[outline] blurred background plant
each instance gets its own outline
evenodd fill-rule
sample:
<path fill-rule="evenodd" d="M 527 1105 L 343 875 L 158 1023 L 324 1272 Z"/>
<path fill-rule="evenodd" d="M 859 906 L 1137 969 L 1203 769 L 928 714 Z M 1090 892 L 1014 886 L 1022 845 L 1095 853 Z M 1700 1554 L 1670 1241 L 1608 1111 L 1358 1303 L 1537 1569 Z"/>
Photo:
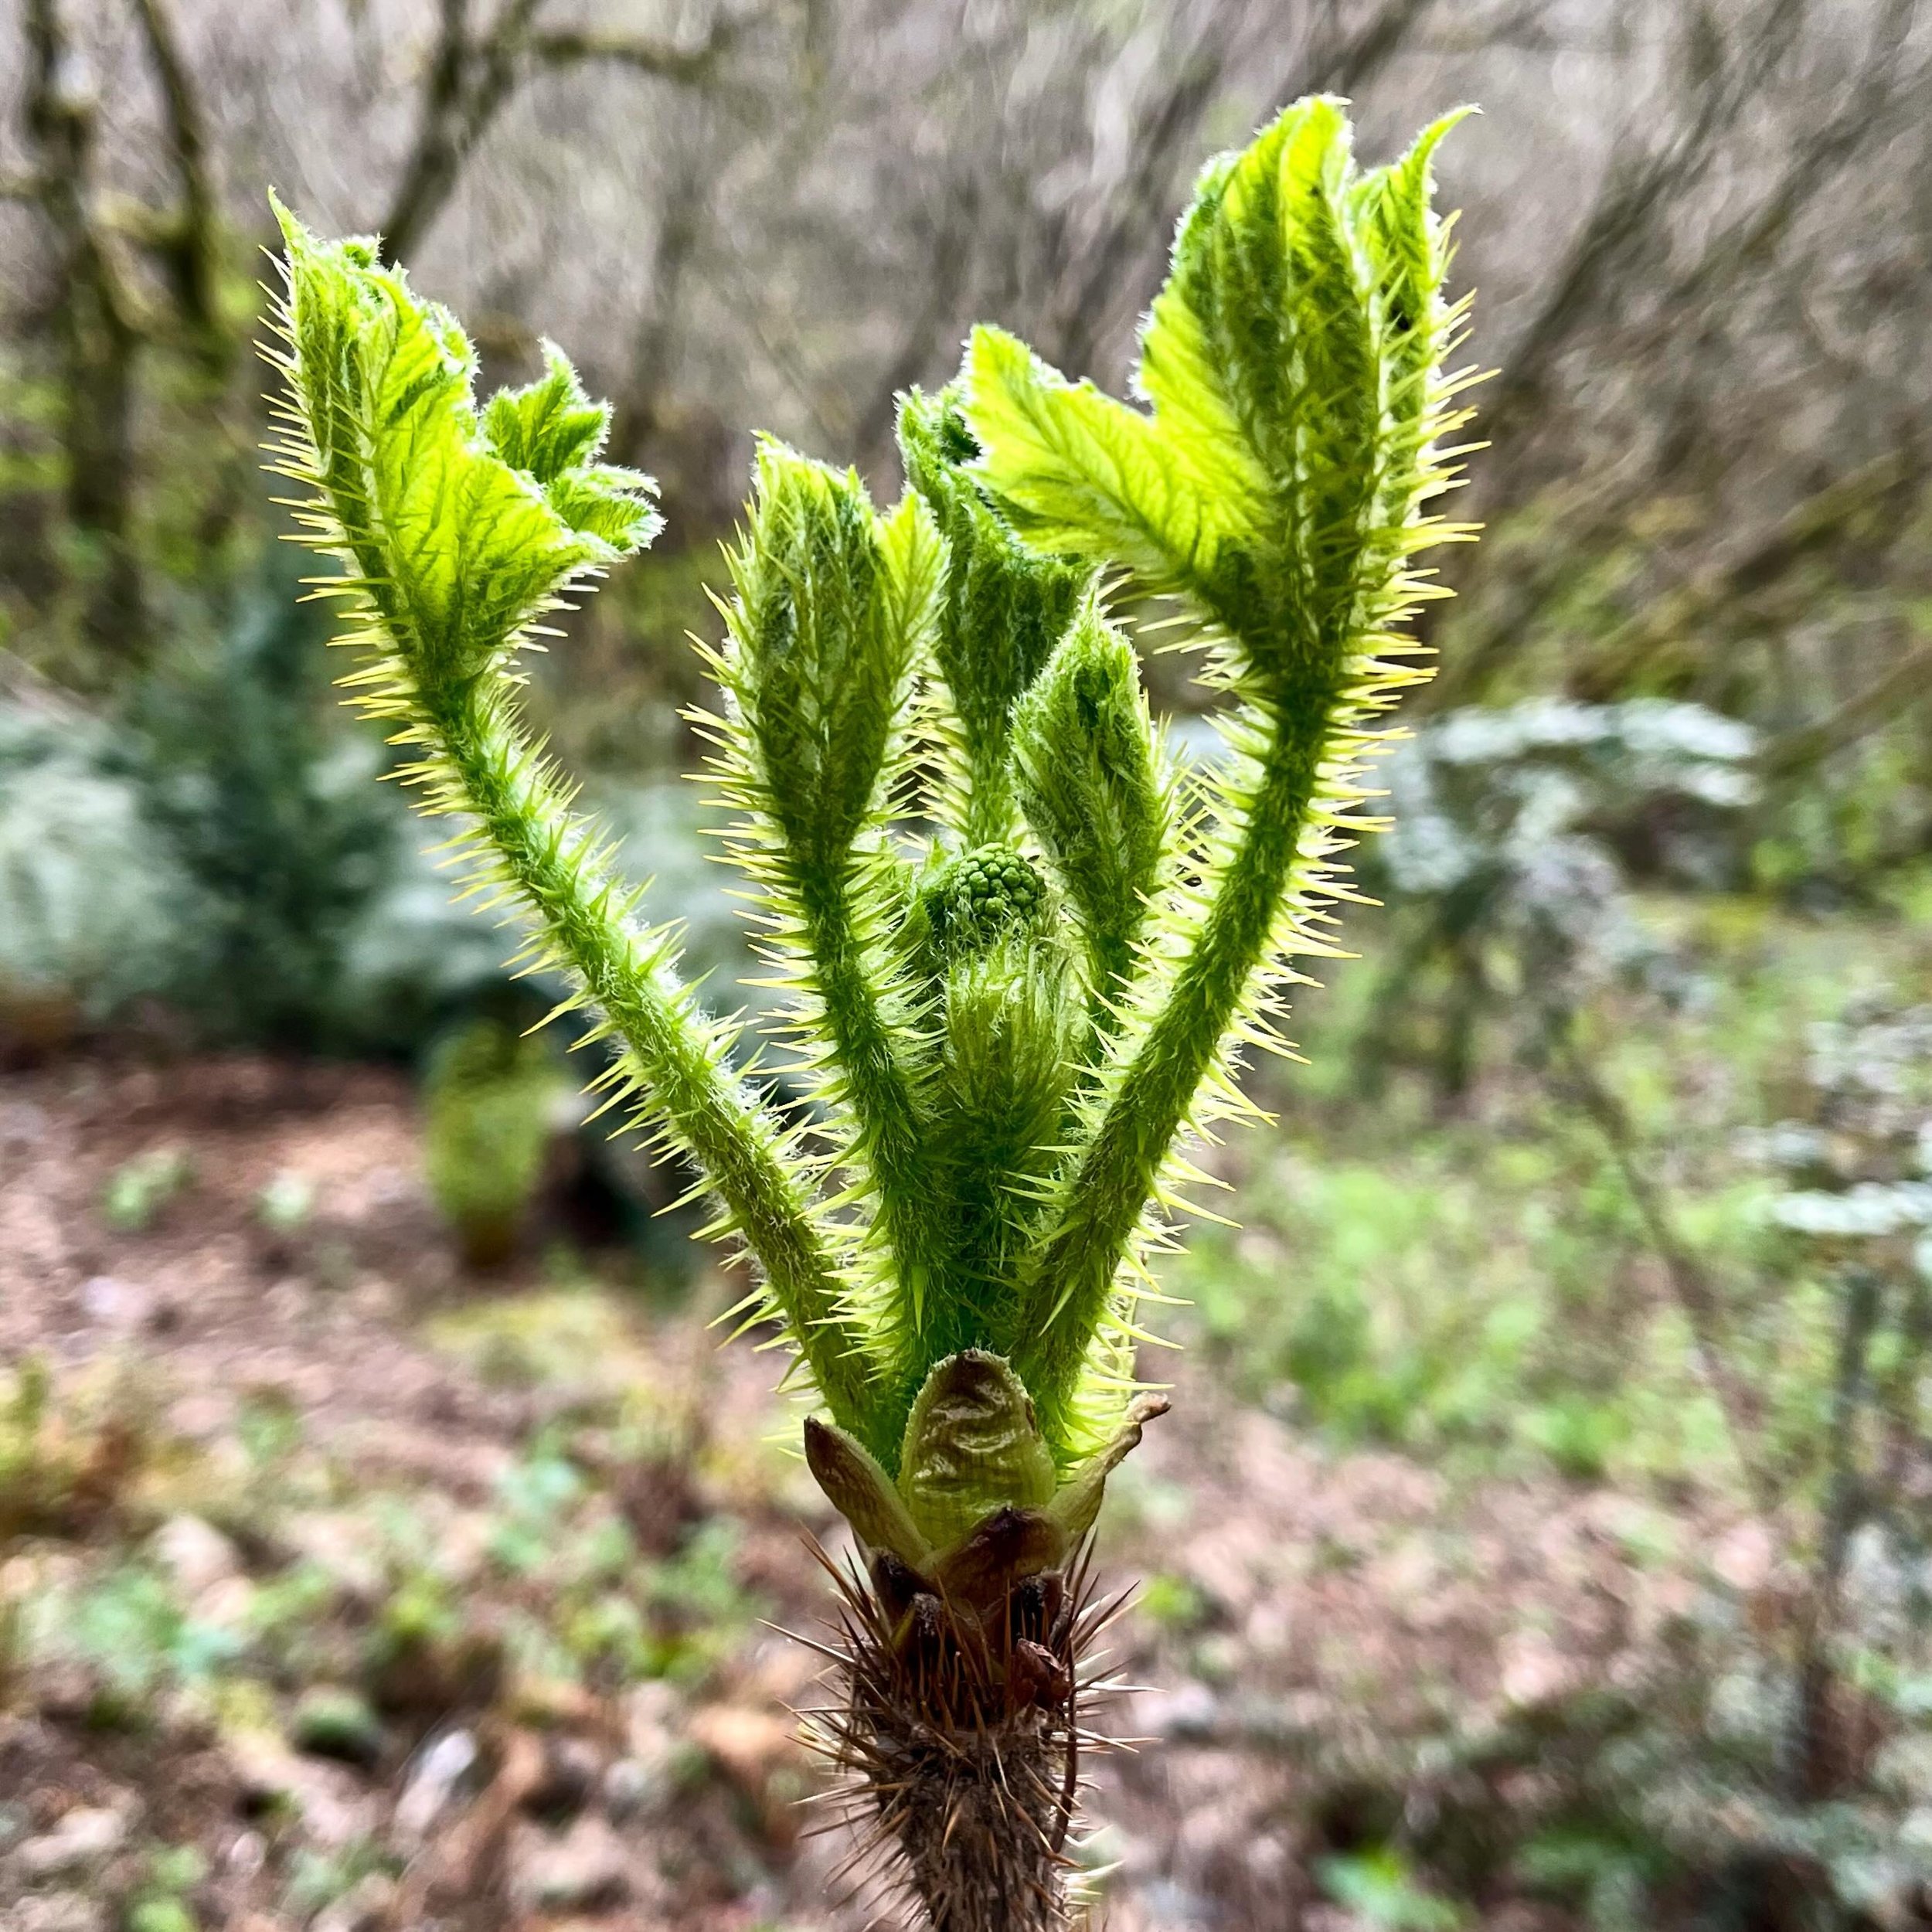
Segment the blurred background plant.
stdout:
<path fill-rule="evenodd" d="M 155 1705 L 193 1679 L 253 1723 L 251 1672 L 290 1718 L 301 1689 L 352 1689 L 374 1708 L 386 1767 L 435 1723 L 520 1681 L 708 1682 L 750 1624 L 760 1509 L 706 1503 L 688 1479 L 701 1451 L 539 1440 L 566 1365 L 626 1364 L 585 1276 L 662 1282 L 667 1312 L 687 1274 L 682 1226 L 652 1212 L 682 1191 L 633 1150 L 560 1123 L 539 1133 L 545 1066 L 511 1045 L 546 991 L 511 989 L 489 923 L 447 906 L 447 883 L 342 727 L 257 472 L 257 252 L 277 185 L 320 226 L 381 226 L 420 285 L 485 325 L 488 381 L 523 379 L 553 334 L 619 401 L 613 454 L 657 474 L 669 527 L 532 672 L 532 707 L 731 1005 L 756 991 L 721 876 L 706 863 L 681 711 L 749 470 L 752 430 L 891 473 L 892 396 L 951 376 L 966 325 L 988 316 L 1117 390 L 1200 158 L 1296 92 L 1352 97 L 1366 152 L 1460 98 L 1481 102 L 1443 162 L 1444 199 L 1468 213 L 1460 274 L 1481 293 L 1490 445 L 1460 508 L 1488 533 L 1451 560 L 1413 736 L 1384 767 L 1394 835 L 1376 847 L 1338 965 L 1294 1025 L 1308 1065 L 1258 1074 L 1279 1125 L 1213 1157 L 1247 1225 L 1199 1230 L 1167 1290 L 1189 1300 L 1192 1367 L 1309 1450 L 1321 1482 L 1386 1459 L 1445 1485 L 1441 1564 L 1465 1507 L 1526 1488 L 1604 1498 L 1632 1576 L 1695 1578 L 1641 1668 L 1519 1705 L 1498 1716 L 1466 1685 L 1423 1719 L 1359 1701 L 1319 1725 L 1308 1685 L 1230 1622 L 1223 1564 L 1199 1558 L 1172 1498 L 1195 1470 L 1145 1478 L 1146 1532 L 1161 1542 L 1145 1624 L 1177 1684 L 1275 1811 L 1202 1805 L 1250 1846 L 1285 1844 L 1260 1892 L 1178 1841 L 1155 1922 L 1887 1928 L 1924 1923 L 1932 1841 L 1923 1082 L 1932 1057 L 1932 10 L 1920 0 L 26 0 L 0 12 L 0 1198 L 71 1121 L 84 1168 L 73 1236 L 52 1243 L 30 1202 L 7 1209 L 0 1342 L 15 1379 L 0 1419 L 0 1522 L 33 1563 L 83 1551 L 93 1569 L 0 1614 L 6 1653 L 61 1668 L 62 1607 L 104 1593 L 73 1625 L 162 1660 L 103 1704 Z M 482 1482 L 495 1582 L 478 1598 L 466 1529 L 419 1520 L 371 1578 L 319 1533 L 304 1557 L 250 1523 L 325 1513 L 348 1478 L 315 1475 L 304 1440 L 260 1453 L 258 1401 L 228 1447 L 250 1473 L 222 1508 L 257 1591 L 239 1657 L 147 1577 L 158 1442 L 148 1397 L 73 1338 L 111 1332 L 118 1350 L 168 1357 L 167 1307 L 144 1283 L 192 1249 L 226 1180 L 196 1111 L 209 1056 L 269 1055 L 288 1083 L 347 1059 L 422 1083 L 417 1168 L 441 1177 L 455 1225 L 522 1197 L 527 1232 L 509 1269 L 431 1317 L 483 1406 L 509 1415 L 518 1475 Z M 245 1175 L 230 1247 L 260 1257 L 265 1311 L 309 1295 L 330 1323 L 407 1271 L 354 1249 L 332 1159 L 294 1143 Z M 316 1910 L 391 1882 L 363 1838 L 283 1871 L 277 1893 Z M 230 1867 L 199 1878 L 158 1839 L 116 1881 L 129 1913 L 208 1904 Z M 151 1067 L 177 1111 L 124 1134 L 87 1093 Z M 1185 657 L 1154 656 L 1149 675 L 1173 738 L 1193 747 L 1206 705 Z M 1323 1587 L 1360 1567 L 1340 1532 L 1306 1553 Z M 606 1503 L 645 1552 L 648 1587 L 626 1586 Z"/>
<path fill-rule="evenodd" d="M 546 1154 L 560 1124 L 574 1123 L 579 1111 L 567 1077 L 557 1067 L 549 1038 L 520 1032 L 498 1019 L 478 1014 L 437 1043 L 429 1056 L 423 1084 L 424 1156 L 427 1179 L 437 1207 L 454 1231 L 464 1258 L 477 1267 L 501 1263 L 512 1253 L 540 1181 Z"/>
<path fill-rule="evenodd" d="M 299 603 L 297 573 L 287 566 L 237 589 L 224 622 L 185 626 L 130 695 L 124 757 L 143 814 L 181 876 L 175 913 L 178 958 L 162 991 L 207 1039 L 329 1049 L 380 1036 L 375 1015 L 356 1013 L 346 967 L 356 929 L 397 866 L 398 821 L 370 784 L 367 757 L 328 730 L 325 627 L 314 605 Z"/>

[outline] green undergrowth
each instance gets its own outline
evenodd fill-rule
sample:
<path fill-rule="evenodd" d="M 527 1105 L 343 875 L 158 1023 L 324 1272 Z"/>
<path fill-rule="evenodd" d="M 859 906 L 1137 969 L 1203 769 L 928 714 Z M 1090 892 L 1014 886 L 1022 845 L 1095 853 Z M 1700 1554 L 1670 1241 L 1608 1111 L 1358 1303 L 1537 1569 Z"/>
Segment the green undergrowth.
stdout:
<path fill-rule="evenodd" d="M 1253 1400 L 1348 1445 L 1387 1445 L 1478 1471 L 1551 1467 L 1580 1480 L 1726 1485 L 1734 1471 L 1722 1417 L 1698 1376 L 1685 1322 L 1624 1172 L 1594 1127 L 1536 1066 L 1493 1061 L 1473 1092 L 1445 1107 L 1420 1073 L 1399 1076 L 1371 1103 L 1333 1076 L 1362 1025 L 1362 975 L 1346 975 L 1304 1012 L 1311 1064 L 1277 1086 L 1284 1122 L 1243 1173 L 1240 1228 L 1204 1227 L 1163 1280 L 1192 1303 L 1192 1338 Z M 1771 1182 L 1750 1153 L 1750 1133 L 1790 1114 L 1804 1029 L 1879 986 L 1921 997 L 1932 964 L 1910 906 L 1821 920 L 1750 899 L 1648 901 L 1645 917 L 1695 968 L 1693 994 L 1675 1011 L 1611 990 L 1583 1021 L 1634 1123 L 1682 1233 L 1724 1296 L 1733 1351 L 1766 1397 L 1775 1454 L 1801 1461 L 1817 1428 L 1831 1369 L 1832 1299 L 1827 1284 L 1765 1222 Z"/>
<path fill-rule="evenodd" d="M 502 1362 L 528 1332 L 601 1339 L 604 1357 L 634 1372 L 629 1386 L 583 1375 L 583 1359 L 520 1354 L 500 1383 L 529 1391 L 552 1414 L 495 1474 L 480 1502 L 401 1476 L 375 1481 L 307 1439 L 299 1416 L 268 1397 L 245 1404 L 232 1430 L 206 1453 L 155 1440 L 109 1458 L 125 1427 L 114 1415 L 149 1414 L 160 1405 L 158 1379 L 104 1419 L 98 1394 L 28 1368 L 0 1410 L 0 1469 L 21 1505 L 8 1546 L 17 1560 L 5 1579 L 0 1692 L 27 1695 L 51 1672 L 71 1685 L 64 1702 L 91 1727 L 145 1735 L 191 1718 L 230 1733 L 278 1733 L 291 1748 L 393 1766 L 437 1723 L 547 1706 L 563 1689 L 608 1696 L 655 1679 L 702 1696 L 769 1607 L 740 1578 L 739 1520 L 704 1499 L 714 1479 L 743 1491 L 747 1468 L 737 1459 L 714 1477 L 701 1424 L 674 1398 L 656 1399 L 614 1304 L 588 1291 L 536 1297 L 541 1321 L 499 1302 L 495 1320 L 451 1323 L 442 1338 L 458 1358 Z M 599 1315 L 568 1318 L 566 1301 Z"/>

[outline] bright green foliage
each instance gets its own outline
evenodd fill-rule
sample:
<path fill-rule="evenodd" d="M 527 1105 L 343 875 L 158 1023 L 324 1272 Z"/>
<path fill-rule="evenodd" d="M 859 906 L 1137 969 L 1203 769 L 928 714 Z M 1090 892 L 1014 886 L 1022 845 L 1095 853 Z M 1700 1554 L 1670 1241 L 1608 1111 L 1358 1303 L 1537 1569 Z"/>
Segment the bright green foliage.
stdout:
<path fill-rule="evenodd" d="M 744 529 L 731 551 L 717 713 L 703 716 L 733 853 L 755 883 L 765 951 L 794 996 L 787 1030 L 812 1106 L 802 1128 L 781 1128 L 676 975 L 673 938 L 637 923 L 594 834 L 517 723 L 513 655 L 556 600 L 651 534 L 648 483 L 597 461 L 604 418 L 554 351 L 543 380 L 476 410 L 461 332 L 359 242 L 325 247 L 288 220 L 289 472 L 308 485 L 314 540 L 343 563 L 361 703 L 418 748 L 428 809 L 457 813 L 478 884 L 519 903 L 532 920 L 532 955 L 568 969 L 619 1049 L 612 1094 L 701 1167 L 761 1271 L 747 1314 L 781 1318 L 828 1411 L 807 1429 L 814 1471 L 870 1546 L 957 1579 L 978 1564 L 1057 1564 L 1094 1519 L 1107 1475 L 1160 1403 L 1134 1392 L 1132 1286 L 1186 1169 L 1176 1138 L 1238 1107 L 1235 1051 L 1270 1039 L 1264 1012 L 1297 955 L 1333 953 L 1321 906 L 1339 892 L 1335 855 L 1354 834 L 1369 720 L 1418 676 L 1398 628 L 1423 595 L 1414 556 L 1451 532 L 1423 509 L 1451 474 L 1437 443 L 1458 420 L 1441 367 L 1460 325 L 1443 294 L 1447 235 L 1429 209 L 1429 158 L 1445 121 L 1392 168 L 1359 173 L 1338 105 L 1312 100 L 1206 171 L 1143 338 L 1141 410 L 1065 381 L 999 332 L 977 332 L 958 389 L 905 400 L 900 432 L 910 488 L 890 515 L 876 511 L 859 480 L 764 443 Z M 1178 778 L 1150 722 L 1132 649 L 1107 615 L 1102 572 L 1180 602 L 1226 692 L 1225 760 Z"/>
<path fill-rule="evenodd" d="M 1048 556 L 1022 543 L 969 475 L 968 467 L 980 454 L 959 409 L 957 393 L 949 389 L 934 399 L 915 393 L 905 399 L 900 418 L 900 443 L 908 481 L 930 505 L 947 546 L 948 568 L 934 653 L 945 702 L 940 713 L 942 738 L 953 771 L 938 800 L 966 844 L 988 844 L 1012 838 L 1019 830 L 1009 745 L 1014 710 L 1065 632 L 1092 574 L 1077 559 Z"/>
<path fill-rule="evenodd" d="M 1028 821 L 1078 909 L 1088 951 L 1088 979 L 1097 1000 L 1110 1002 L 1130 976 L 1148 902 L 1164 876 L 1175 815 L 1132 649 L 1090 599 L 1083 607 L 1016 714 L 1014 747 L 1015 778 Z"/>
<path fill-rule="evenodd" d="M 524 1036 L 498 1021 L 480 1016 L 440 1042 L 427 1067 L 424 1090 L 426 1172 L 432 1196 L 471 1260 L 484 1264 L 507 1256 L 538 1188 L 551 1138 L 559 1082 L 550 1049 L 540 1037 Z"/>
<path fill-rule="evenodd" d="M 785 1158 L 786 1132 L 731 1066 L 728 1034 L 702 1012 L 676 974 L 675 936 L 640 925 L 594 829 L 571 812 L 571 791 L 520 730 L 510 658 L 564 594 L 654 533 L 647 478 L 587 462 L 546 475 L 513 468 L 490 444 L 472 402 L 473 352 L 447 312 L 419 300 L 365 240 L 324 246 L 284 213 L 288 280 L 281 355 L 292 389 L 279 467 L 310 492 L 298 510 L 311 542 L 338 560 L 351 621 L 344 639 L 364 654 L 350 684 L 359 706 L 421 753 L 410 774 L 428 811 L 465 816 L 457 850 L 479 896 L 521 901 L 535 913 L 528 957 L 571 973 L 620 1049 L 609 1077 L 614 1103 L 636 1094 L 644 1118 L 701 1165 L 762 1267 L 773 1306 L 790 1325 L 834 1413 L 862 1427 L 871 1376 L 862 1338 L 845 1318 L 839 1276 L 811 1215 L 807 1178 Z M 549 463 L 570 450 L 571 439 L 543 434 L 557 414 L 556 370 L 542 385 L 496 406 L 496 421 L 515 423 L 512 454 Z"/>

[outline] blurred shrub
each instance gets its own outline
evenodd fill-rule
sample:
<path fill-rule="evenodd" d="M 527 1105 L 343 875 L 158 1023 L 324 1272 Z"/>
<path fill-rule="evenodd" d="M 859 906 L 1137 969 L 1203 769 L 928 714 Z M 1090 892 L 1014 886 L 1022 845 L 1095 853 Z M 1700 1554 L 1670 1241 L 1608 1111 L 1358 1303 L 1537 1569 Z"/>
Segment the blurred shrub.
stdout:
<path fill-rule="evenodd" d="M 1417 1032 L 1434 1036 L 1423 1053 L 1441 1091 L 1453 1097 L 1466 1090 L 1481 1060 L 1481 1029 L 1495 1016 L 1512 1023 L 1513 1045 L 1530 1045 L 1607 982 L 1634 978 L 1668 993 L 1675 963 L 1638 917 L 1634 892 L 1641 883 L 1663 882 L 1708 889 L 1736 883 L 1747 866 L 1743 811 L 1757 797 L 1750 730 L 1698 706 L 1646 699 L 1600 706 L 1550 699 L 1447 713 L 1399 748 L 1383 768 L 1395 827 L 1364 855 L 1364 880 L 1394 906 L 1402 931 L 1366 1007 L 1376 1018 L 1359 1038 L 1356 1073 L 1372 1086 L 1393 1060 L 1417 1054 Z"/>
<path fill-rule="evenodd" d="M 57 1390 L 46 1363 L 29 1355 L 13 1371 L 11 1388 L 0 1389 L 0 1545 L 18 1536 L 86 1538 L 107 1523 L 134 1517 L 135 1492 L 150 1471 L 160 1447 L 151 1393 L 129 1372 L 107 1367 L 81 1388 Z"/>
<path fill-rule="evenodd" d="M 539 1186 L 547 1151 L 560 1125 L 560 1107 L 568 1105 L 571 1090 L 558 1070 L 546 1036 L 523 1034 L 495 1018 L 479 1015 L 444 1039 L 430 1056 L 424 1085 L 425 1161 L 430 1191 L 469 1264 L 481 1267 L 499 1264 L 512 1252 Z"/>
<path fill-rule="evenodd" d="M 1781 777 L 1750 856 L 1753 882 L 1762 889 L 1808 909 L 1825 912 L 1870 900 L 1880 879 L 1932 848 L 1932 787 L 1927 784 L 1923 747 L 1915 741 L 1908 713 L 1903 730 L 1874 733 L 1830 757 Z"/>
<path fill-rule="evenodd" d="M 1553 891 L 1565 869 L 1612 859 L 1628 874 L 1704 885 L 1721 884 L 1737 872 L 1733 814 L 1756 795 L 1750 761 L 1757 740 L 1750 728 L 1696 705 L 1649 699 L 1594 706 L 1560 699 L 1537 699 L 1504 708 L 1454 711 L 1426 726 L 1395 752 L 1386 767 L 1396 821 L 1390 835 L 1370 851 L 1396 889 L 1410 896 L 1448 892 L 1485 873 Z"/>
<path fill-rule="evenodd" d="M 331 729 L 322 624 L 313 605 L 294 600 L 291 583 L 271 577 L 242 596 L 232 620 L 210 646 L 179 643 L 134 696 L 126 752 L 147 819 L 165 842 L 189 889 L 177 920 L 176 957 L 167 990 L 214 1036 L 301 1046 L 332 1044 L 356 1029 L 345 967 L 359 920 L 396 869 L 401 842 L 394 804 L 369 784 L 369 754 L 360 742 Z"/>
<path fill-rule="evenodd" d="M 176 931 L 180 886 L 168 848 L 145 818 L 134 788 L 103 767 L 109 734 L 80 714 L 0 700 L 0 1033 L 31 1049 L 60 1046 L 84 1022 L 98 1019 L 166 978 Z"/>
<path fill-rule="evenodd" d="M 15 1035 L 56 1045 L 84 1023 L 107 1019 L 140 996 L 163 998 L 213 1038 L 311 1047 L 359 1044 L 372 1032 L 364 988 L 345 968 L 359 925 L 403 860 L 400 806 L 367 784 L 367 751 L 329 726 L 315 621 L 283 583 L 268 583 L 243 596 L 232 622 L 209 644 L 184 631 L 110 722 L 63 706 L 0 702 L 0 1017 Z"/>
<path fill-rule="evenodd" d="M 451 902 L 447 880 L 394 790 L 367 783 L 374 749 L 338 726 L 318 621 L 289 583 L 265 573 L 221 624 L 177 613 L 178 634 L 111 717 L 32 692 L 0 696 L 0 1037 L 31 1048 L 56 1047 L 144 998 L 159 1000 L 189 1019 L 201 1038 L 330 1052 L 410 1055 L 465 1012 L 501 1002 L 512 940 L 492 920 Z M 649 783 L 607 788 L 598 801 L 614 830 L 656 871 L 654 900 L 687 920 L 694 957 L 734 978 L 748 957 L 724 882 L 704 861 L 699 828 L 705 808 L 688 786 Z M 648 1195 L 635 1163 L 617 1155 L 599 1163 L 621 1193 Z M 560 991 L 537 980 L 535 1000 Z"/>

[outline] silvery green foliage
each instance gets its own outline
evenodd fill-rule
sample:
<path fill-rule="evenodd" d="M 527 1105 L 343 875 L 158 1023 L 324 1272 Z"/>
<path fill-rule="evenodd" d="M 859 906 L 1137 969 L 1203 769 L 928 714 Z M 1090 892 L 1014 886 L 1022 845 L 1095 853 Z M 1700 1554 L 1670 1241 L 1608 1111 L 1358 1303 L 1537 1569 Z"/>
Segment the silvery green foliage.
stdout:
<path fill-rule="evenodd" d="M 1932 1286 L 1932 1007 L 1899 1007 L 1874 998 L 1859 1003 L 1839 1020 L 1817 1022 L 1809 1029 L 1804 1065 L 1810 1117 L 1784 1121 L 1746 1137 L 1745 1150 L 1777 1174 L 1784 1185 L 1767 1209 L 1772 1222 L 1812 1245 L 1825 1259 L 1896 1271 L 1906 1269 Z"/>
<path fill-rule="evenodd" d="M 348 613 L 355 701 L 409 748 L 423 808 L 454 815 L 473 891 L 526 917 L 526 965 L 556 972 L 613 1056 L 609 1099 L 695 1164 L 760 1271 L 746 1318 L 781 1323 L 825 1408 L 807 1434 L 815 1473 L 869 1542 L 924 1566 L 971 1526 L 1018 1510 L 1032 1560 L 1056 1563 L 1094 1519 L 1104 1478 L 1150 1413 L 1132 1366 L 1148 1250 L 1168 1238 L 1186 1132 L 1244 1110 L 1233 1077 L 1303 957 L 1329 955 L 1341 851 L 1356 835 L 1376 717 L 1424 672 L 1403 627 L 1429 589 L 1414 559 L 1456 532 L 1427 507 L 1450 481 L 1461 305 L 1447 300 L 1447 228 L 1432 212 L 1430 161 L 1446 120 L 1391 167 L 1359 170 L 1339 103 L 1302 101 L 1204 172 L 1144 332 L 1137 407 L 1066 379 L 1000 330 L 975 331 L 958 385 L 902 410 L 906 493 L 881 512 L 857 478 L 765 441 L 721 608 L 711 775 L 786 1009 L 787 1073 L 811 1102 L 803 1120 L 775 1111 L 758 1062 L 682 975 L 679 930 L 647 921 L 602 832 L 572 810 L 575 790 L 521 729 L 515 656 L 552 611 L 655 533 L 651 481 L 601 461 L 607 418 L 554 349 L 539 380 L 478 405 L 468 338 L 363 240 L 325 244 L 284 213 L 287 287 L 277 359 L 288 379 L 280 462 Z M 1105 597 L 1121 576 L 1179 604 L 1226 697 L 1223 758 L 1183 781 L 1167 755 Z"/>
<path fill-rule="evenodd" d="M 106 768 L 109 734 L 87 720 L 39 713 L 19 704 L 0 704 L 0 1006 L 11 999 L 69 1001 L 97 1019 L 134 994 L 153 990 L 165 981 L 176 937 L 175 911 L 184 885 L 143 818 L 138 787 Z"/>
<path fill-rule="evenodd" d="M 1524 974 L 1572 997 L 1592 979 L 1625 971 L 1667 979 L 1667 965 L 1634 913 L 1625 851 L 1633 836 L 1645 836 L 1657 869 L 1700 877 L 1723 863 L 1724 829 L 1757 794 L 1751 762 L 1757 740 L 1750 727 L 1695 705 L 1644 699 L 1604 706 L 1544 698 L 1508 707 L 1455 711 L 1432 723 L 1397 749 L 1383 768 L 1394 825 L 1378 849 L 1379 885 L 1398 902 L 1428 901 L 1504 940 L 1518 954 Z"/>

